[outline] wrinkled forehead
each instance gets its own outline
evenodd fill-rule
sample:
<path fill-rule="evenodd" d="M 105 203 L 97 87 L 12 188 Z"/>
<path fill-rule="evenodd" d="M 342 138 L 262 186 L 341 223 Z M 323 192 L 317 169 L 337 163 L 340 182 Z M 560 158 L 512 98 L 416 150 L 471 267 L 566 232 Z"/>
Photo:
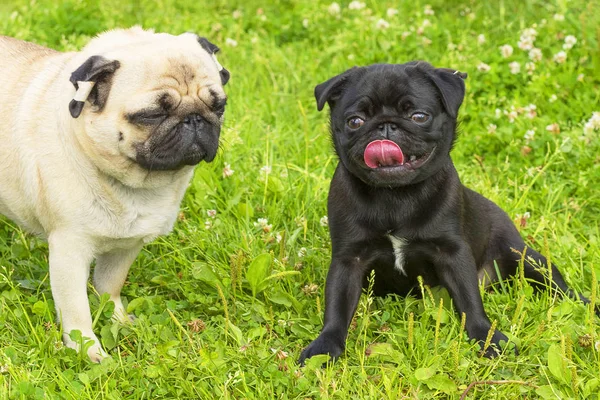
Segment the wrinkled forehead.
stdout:
<path fill-rule="evenodd" d="M 392 107 L 404 106 L 423 107 L 431 109 L 439 108 L 440 102 L 438 92 L 430 80 L 420 72 L 413 69 L 408 70 L 404 65 L 377 65 L 371 67 L 351 85 L 351 90 L 344 98 L 347 107 L 353 106 L 358 108 L 387 106 Z"/>
<path fill-rule="evenodd" d="M 176 85 L 185 86 L 194 83 L 200 83 L 204 85 L 215 86 L 215 90 L 222 90 L 219 72 L 215 59 L 199 44 L 195 35 L 182 35 L 178 36 L 164 35 L 154 35 L 152 40 L 132 44 L 130 48 L 126 47 L 119 49 L 119 54 L 114 54 L 112 58 L 120 60 L 122 68 L 118 72 L 123 73 L 125 79 L 135 80 L 147 86 L 151 86 L 155 80 L 172 79 Z"/>
<path fill-rule="evenodd" d="M 126 88 L 116 95 L 127 97 L 120 102 L 134 108 L 149 104 L 156 104 L 166 110 L 172 110 L 176 108 L 186 99 L 203 102 L 211 108 L 219 108 L 220 104 L 226 102 L 226 95 L 223 89 L 220 76 L 214 61 L 209 57 L 196 57 L 197 53 L 205 52 L 201 49 L 193 53 L 175 55 L 172 51 L 166 56 L 150 58 L 148 62 L 140 62 L 136 65 L 127 65 L 122 63 L 122 74 L 115 77 L 120 87 Z"/>

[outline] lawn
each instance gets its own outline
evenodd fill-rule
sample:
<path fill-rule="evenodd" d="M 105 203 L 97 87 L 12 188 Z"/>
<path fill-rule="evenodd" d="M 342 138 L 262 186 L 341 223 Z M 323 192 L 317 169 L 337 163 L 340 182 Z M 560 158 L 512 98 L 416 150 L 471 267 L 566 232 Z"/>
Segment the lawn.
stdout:
<path fill-rule="evenodd" d="M 7 219 L 0 219 L 0 398 L 29 399 L 317 398 L 332 399 L 460 398 L 471 382 L 496 381 L 470 388 L 466 398 L 600 398 L 600 321 L 584 304 L 534 292 L 528 284 L 517 279 L 482 292 L 488 315 L 520 348 L 518 357 L 510 352 L 494 359 L 479 358 L 478 345 L 469 341 L 443 290 L 424 287 L 424 299 L 363 296 L 349 334 L 346 352 L 336 364 L 321 369 L 322 357 L 313 358 L 303 369 L 296 364 L 301 350 L 317 336 L 322 324 L 324 283 L 330 256 L 325 199 L 336 162 L 329 138 L 327 112 L 317 113 L 313 86 L 355 65 L 404 62 L 417 59 L 468 72 L 466 99 L 461 109 L 461 134 L 452 156 L 463 182 L 497 203 L 514 219 L 526 241 L 553 259 L 571 286 L 600 303 L 600 139 L 600 86 L 600 4 L 581 0 L 476 2 L 431 0 L 336 3 L 296 0 L 267 2 L 166 0 L 8 0 L 0 4 L 0 33 L 62 50 L 77 50 L 99 31 L 136 24 L 175 34 L 193 30 L 221 46 L 220 61 L 231 72 L 221 149 L 215 162 L 198 166 L 173 233 L 146 246 L 133 265 L 123 295 L 137 320 L 128 327 L 111 322 L 112 304 L 90 291 L 95 328 L 111 357 L 96 365 L 62 345 L 49 285 L 47 243 L 24 232 Z"/>

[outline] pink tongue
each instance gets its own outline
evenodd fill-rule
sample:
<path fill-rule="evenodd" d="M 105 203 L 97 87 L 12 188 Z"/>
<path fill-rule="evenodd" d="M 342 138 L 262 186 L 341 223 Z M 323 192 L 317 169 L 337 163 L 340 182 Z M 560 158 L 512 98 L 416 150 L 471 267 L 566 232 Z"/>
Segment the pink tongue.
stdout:
<path fill-rule="evenodd" d="M 383 166 L 387 166 L 402 165 L 404 161 L 404 157 L 401 149 L 395 142 L 388 140 L 377 140 L 368 144 L 364 153 L 364 161 L 367 166 L 374 169 Z"/>

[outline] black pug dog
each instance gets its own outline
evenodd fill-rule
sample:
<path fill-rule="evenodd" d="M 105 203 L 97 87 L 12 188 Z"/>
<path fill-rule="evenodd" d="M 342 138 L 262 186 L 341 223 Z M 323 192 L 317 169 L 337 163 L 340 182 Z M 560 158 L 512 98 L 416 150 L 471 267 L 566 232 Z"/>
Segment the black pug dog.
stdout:
<path fill-rule="evenodd" d="M 300 363 L 317 354 L 328 354 L 335 359 L 343 352 L 349 327 L 370 271 L 375 270 L 373 291 L 377 296 L 392 293 L 406 295 L 418 285 L 418 275 L 430 286 L 441 285 L 447 289 L 459 314 L 466 313 L 466 333 L 483 346 L 492 325 L 484 309 L 478 286 L 479 279 L 489 282 L 515 274 L 524 251 L 524 275 L 537 287 L 549 287 L 588 304 L 588 299 L 570 289 L 554 264 L 549 275 L 546 258 L 526 245 L 507 214 L 491 201 L 462 185 L 449 154 L 456 139 L 457 114 L 464 97 L 466 73 L 435 67 L 423 61 L 396 65 L 378 64 L 349 70 L 315 87 L 318 111 L 328 102 L 331 112 L 331 132 L 339 162 L 330 186 L 328 212 L 332 249 L 332 259 L 326 282 L 324 326 L 320 334 L 301 354 Z M 500 352 L 500 342 L 509 339 L 496 329 L 484 354 L 491 358 Z M 494 261 L 500 274 L 498 278 Z"/>

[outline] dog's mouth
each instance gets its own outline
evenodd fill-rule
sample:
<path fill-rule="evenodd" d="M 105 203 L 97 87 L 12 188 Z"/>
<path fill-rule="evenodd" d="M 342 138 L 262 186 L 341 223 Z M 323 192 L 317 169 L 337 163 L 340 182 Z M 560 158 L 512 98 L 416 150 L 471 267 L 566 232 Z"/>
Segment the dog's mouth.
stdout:
<path fill-rule="evenodd" d="M 419 154 L 413 154 L 405 155 L 398 144 L 390 140 L 376 140 L 369 143 L 365 149 L 364 154 L 364 163 L 371 169 L 416 169 L 423 165 L 428 160 L 435 149 L 435 146 L 431 151 Z"/>

